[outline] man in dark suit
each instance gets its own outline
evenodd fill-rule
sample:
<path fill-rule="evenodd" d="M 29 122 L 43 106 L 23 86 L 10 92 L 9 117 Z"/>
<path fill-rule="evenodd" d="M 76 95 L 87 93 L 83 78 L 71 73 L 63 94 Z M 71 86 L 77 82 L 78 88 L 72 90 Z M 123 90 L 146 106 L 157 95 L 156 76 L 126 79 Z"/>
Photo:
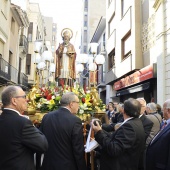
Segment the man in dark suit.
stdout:
<path fill-rule="evenodd" d="M 139 165 L 138 170 L 144 170 L 145 168 L 145 158 L 147 143 L 146 145 L 146 140 L 148 137 L 150 133 L 153 126 L 153 122 L 148 118 L 147 117 L 145 114 L 146 106 L 146 102 L 144 98 L 138 98 L 136 99 L 140 102 L 141 106 L 141 110 L 140 115 L 139 117 L 142 122 L 144 128 L 145 136 L 145 149 L 143 151 L 143 155 L 141 155 L 140 161 Z"/>
<path fill-rule="evenodd" d="M 23 112 L 27 110 L 27 101 L 25 93 L 19 86 L 7 86 L 3 91 L 1 95 L 3 107 L 3 111 L 0 117 L 0 169 L 3 170 L 35 170 L 34 161 L 34 153 L 42 153 L 46 151 L 48 147 L 48 144 L 46 139 L 44 135 L 35 127 L 33 125 L 31 121 L 23 116 L 22 115 Z"/>
<path fill-rule="evenodd" d="M 62 170 L 85 170 L 86 168 L 84 153 L 83 133 L 82 124 L 81 120 L 76 116 L 73 114 L 76 114 L 79 108 L 79 99 L 77 95 L 76 95 L 72 92 L 68 92 L 63 95 L 60 102 L 61 106 L 62 107 L 57 110 L 50 113 L 49 113 L 43 117 L 42 124 L 40 128 L 47 138 L 49 144 L 49 148 L 47 152 L 45 153 L 43 162 L 42 167 L 43 170 L 55 170 L 53 169 Z"/>
<path fill-rule="evenodd" d="M 165 101 L 163 105 L 163 115 L 165 120 L 165 125 L 163 129 L 155 136 L 148 146 L 146 153 L 146 170 L 169 170 L 170 168 L 170 99 L 169 99 Z"/>
<path fill-rule="evenodd" d="M 124 111 L 123 113 L 124 121 L 120 127 L 111 135 L 101 129 L 100 124 L 99 126 L 98 122 L 96 127 L 93 123 L 93 128 L 96 134 L 95 133 L 95 138 L 98 143 L 102 146 L 100 162 L 100 170 L 136 170 L 138 169 L 139 159 L 141 155 L 144 148 L 145 140 L 145 136 L 144 131 L 141 120 L 138 118 L 140 113 L 141 106 L 139 102 L 135 99 L 130 98 L 124 102 Z"/>

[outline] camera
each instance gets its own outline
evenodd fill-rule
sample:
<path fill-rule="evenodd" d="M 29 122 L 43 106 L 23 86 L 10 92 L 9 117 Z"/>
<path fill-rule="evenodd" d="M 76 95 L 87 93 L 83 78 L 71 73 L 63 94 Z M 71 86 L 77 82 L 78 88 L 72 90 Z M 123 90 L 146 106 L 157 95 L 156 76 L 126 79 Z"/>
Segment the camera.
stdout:
<path fill-rule="evenodd" d="M 93 123 L 96 127 L 97 126 L 97 122 L 96 124 L 97 121 L 100 126 L 102 125 L 102 124 L 100 120 L 94 120 Z"/>

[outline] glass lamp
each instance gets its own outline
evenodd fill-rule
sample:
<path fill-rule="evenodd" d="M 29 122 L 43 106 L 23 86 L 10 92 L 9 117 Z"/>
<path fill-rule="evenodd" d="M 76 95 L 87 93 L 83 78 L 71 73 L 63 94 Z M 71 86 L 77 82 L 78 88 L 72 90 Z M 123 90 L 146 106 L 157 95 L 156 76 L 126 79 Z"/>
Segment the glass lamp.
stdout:
<path fill-rule="evenodd" d="M 42 47 L 43 43 L 42 45 L 42 40 L 36 40 L 34 43 L 34 52 L 36 53 L 40 53 L 40 51 Z"/>
<path fill-rule="evenodd" d="M 105 57 L 102 55 L 97 55 L 94 60 L 95 61 L 97 65 L 103 65 L 105 61 Z"/>

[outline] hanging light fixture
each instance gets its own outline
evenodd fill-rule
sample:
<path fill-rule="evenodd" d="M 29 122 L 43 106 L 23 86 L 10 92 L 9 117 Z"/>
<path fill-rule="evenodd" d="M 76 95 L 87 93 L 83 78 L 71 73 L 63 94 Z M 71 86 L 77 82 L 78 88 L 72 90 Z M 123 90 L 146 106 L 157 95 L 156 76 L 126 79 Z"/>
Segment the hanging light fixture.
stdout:
<path fill-rule="evenodd" d="M 53 72 L 54 74 L 56 67 L 54 63 L 50 63 L 50 67 L 49 70 L 52 74 Z"/>
<path fill-rule="evenodd" d="M 42 46 L 43 45 L 42 40 L 36 40 L 34 43 L 34 52 L 36 53 L 40 53 Z"/>
<path fill-rule="evenodd" d="M 47 61 L 51 62 L 52 58 L 52 52 L 50 51 L 45 51 L 42 53 L 42 57 L 43 61 Z"/>
<path fill-rule="evenodd" d="M 88 55 L 86 54 L 79 54 L 76 60 L 78 63 L 84 64 L 88 62 Z"/>
<path fill-rule="evenodd" d="M 39 64 L 38 62 L 37 68 L 40 70 L 44 70 L 46 66 L 46 65 L 42 60 Z"/>
<path fill-rule="evenodd" d="M 92 54 L 97 54 L 97 51 L 98 43 L 90 43 L 90 50 Z"/>
<path fill-rule="evenodd" d="M 97 55 L 94 60 L 95 61 L 97 65 L 103 65 L 105 61 L 105 57 L 102 55 Z"/>
<path fill-rule="evenodd" d="M 35 53 L 33 56 L 33 60 L 34 64 L 38 64 L 41 60 L 41 57 L 39 53 Z"/>
<path fill-rule="evenodd" d="M 90 63 L 89 66 L 89 70 L 92 71 L 96 71 L 97 69 L 97 65 L 94 63 Z"/>
<path fill-rule="evenodd" d="M 83 72 L 84 68 L 84 65 L 82 64 L 77 64 L 76 67 L 76 72 L 79 73 Z"/>

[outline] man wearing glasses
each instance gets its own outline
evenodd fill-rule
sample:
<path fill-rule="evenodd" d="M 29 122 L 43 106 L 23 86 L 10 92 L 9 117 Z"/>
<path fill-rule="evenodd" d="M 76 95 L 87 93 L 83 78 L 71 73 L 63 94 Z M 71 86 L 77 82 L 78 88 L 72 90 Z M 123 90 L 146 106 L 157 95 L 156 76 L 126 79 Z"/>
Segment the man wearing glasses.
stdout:
<path fill-rule="evenodd" d="M 35 170 L 34 159 L 34 153 L 43 153 L 47 150 L 48 146 L 48 143 L 44 135 L 37 128 L 33 126 L 32 122 L 28 119 L 22 116 L 22 113 L 27 110 L 27 101 L 25 93 L 19 86 L 7 86 L 2 92 L 1 96 L 3 107 L 3 111 L 0 117 L 0 138 L 1 136 L 0 145 L 0 169 L 5 170 L 10 170 L 14 169 L 19 170 L 31 170 L 29 169 Z"/>
<path fill-rule="evenodd" d="M 49 113 L 44 116 L 42 122 L 40 129 L 44 133 L 47 138 L 49 144 L 49 148 L 48 150 L 44 155 L 44 161 L 43 161 L 41 170 L 86 170 L 85 160 L 84 153 L 83 132 L 81 120 L 75 115 L 78 111 L 79 107 L 79 97 L 72 92 L 68 92 L 63 95 L 60 101 L 61 106 L 62 107 L 57 110 Z"/>

